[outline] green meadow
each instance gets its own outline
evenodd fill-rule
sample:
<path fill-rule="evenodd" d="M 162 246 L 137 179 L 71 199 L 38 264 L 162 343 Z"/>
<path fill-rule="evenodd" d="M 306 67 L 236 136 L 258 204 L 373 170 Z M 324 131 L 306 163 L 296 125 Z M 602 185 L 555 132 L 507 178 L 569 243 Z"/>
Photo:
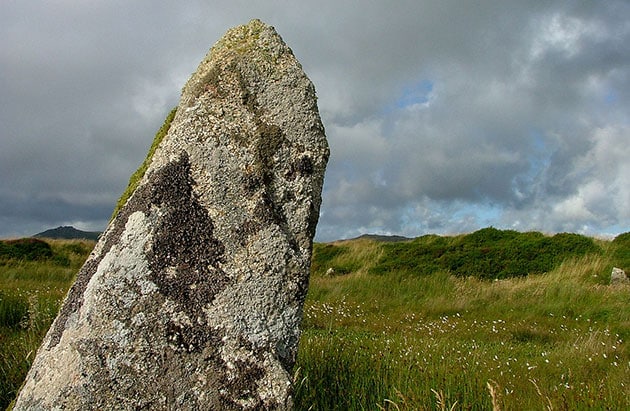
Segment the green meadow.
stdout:
<path fill-rule="evenodd" d="M 296 409 L 304 410 L 533 410 L 630 409 L 630 285 L 609 286 L 610 273 L 614 265 L 630 272 L 630 232 L 610 241 L 598 240 L 574 234 L 548 236 L 487 228 L 467 235 L 447 237 L 431 235 L 401 242 L 381 242 L 363 239 L 315 245 L 309 291 L 304 309 L 303 330 L 294 376 Z M 95 243 L 71 241 L 46 241 L 50 252 L 17 250 L 14 245 L 0 247 L 0 407 L 6 407 L 16 394 L 39 345 L 75 275 Z"/>
<path fill-rule="evenodd" d="M 41 342 L 57 313 L 61 303 L 75 276 L 94 246 L 95 242 L 75 240 L 45 240 L 26 239 L 22 240 L 0 242 L 0 409 L 6 408 L 16 395 L 23 381 Z"/>

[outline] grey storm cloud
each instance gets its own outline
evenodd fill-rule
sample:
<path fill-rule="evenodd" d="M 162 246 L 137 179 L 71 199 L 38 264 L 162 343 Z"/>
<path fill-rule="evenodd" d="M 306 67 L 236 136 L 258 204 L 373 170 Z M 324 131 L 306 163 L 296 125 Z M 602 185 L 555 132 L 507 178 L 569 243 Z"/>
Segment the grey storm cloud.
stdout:
<path fill-rule="evenodd" d="M 292 49 L 317 87 L 320 110 L 332 148 L 317 239 L 325 241 L 371 232 L 410 235 L 465 232 L 488 226 L 550 232 L 569 231 L 593 234 L 614 234 L 630 230 L 629 146 L 630 68 L 630 5 L 625 1 L 590 2 L 454 1 L 344 1 L 284 2 L 204 1 L 176 2 L 161 0 L 72 2 L 61 1 L 0 2 L 0 237 L 27 235 L 65 223 L 89 230 L 104 229 L 116 200 L 145 155 L 154 134 L 170 109 L 177 104 L 181 87 L 212 44 L 229 28 L 257 17 L 275 26 Z"/>

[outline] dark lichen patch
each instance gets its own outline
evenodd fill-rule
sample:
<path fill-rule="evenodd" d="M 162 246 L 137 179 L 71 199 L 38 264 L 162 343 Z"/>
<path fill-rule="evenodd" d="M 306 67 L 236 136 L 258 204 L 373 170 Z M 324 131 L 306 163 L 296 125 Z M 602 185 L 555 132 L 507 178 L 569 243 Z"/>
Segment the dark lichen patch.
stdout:
<path fill-rule="evenodd" d="M 259 232 L 262 227 L 261 223 L 253 219 L 249 219 L 239 226 L 236 230 L 236 238 L 238 239 L 239 243 L 242 247 L 246 246 L 251 236 L 252 236 Z"/>
<path fill-rule="evenodd" d="M 272 197 L 270 196 L 268 192 L 264 192 L 261 200 L 257 205 L 254 211 L 254 215 L 261 225 L 269 225 L 274 224 L 285 229 L 288 223 L 286 217 L 283 212 L 281 205 L 276 203 Z"/>
<path fill-rule="evenodd" d="M 151 203 L 159 206 L 165 213 L 155 231 L 153 245 L 148 254 L 150 267 L 157 285 L 164 294 L 180 304 L 189 315 L 197 314 L 208 303 L 229 283 L 228 276 L 221 270 L 220 265 L 224 260 L 224 245 L 213 236 L 214 226 L 207 212 L 199 202 L 193 190 L 194 182 L 190 174 L 190 165 L 185 153 L 180 160 L 169 164 L 155 173 L 156 184 L 151 184 Z"/>
<path fill-rule="evenodd" d="M 156 181 L 151 184 L 150 203 L 160 207 L 164 214 L 155 231 L 152 246 L 147 255 L 152 279 L 163 295 L 177 303 L 179 308 L 195 323 L 189 326 L 175 325 L 171 326 L 172 338 L 176 338 L 179 345 L 190 351 L 200 350 L 209 337 L 207 328 L 203 322 L 199 324 L 197 320 L 202 318 L 203 308 L 212 302 L 215 296 L 230 283 L 229 276 L 219 267 L 224 260 L 225 248 L 221 242 L 213 236 L 214 225 L 207 212 L 199 202 L 193 190 L 194 181 L 191 176 L 188 157 L 185 153 L 179 160 L 171 163 L 156 172 L 151 178 Z"/>
<path fill-rule="evenodd" d="M 256 134 L 250 144 L 254 160 L 251 169 L 245 176 L 245 187 L 247 191 L 252 192 L 264 186 L 269 187 L 273 181 L 274 157 L 280 148 L 288 143 L 288 141 L 282 129 L 278 126 L 266 123 L 257 118 L 256 121 Z"/>
<path fill-rule="evenodd" d="M 298 176 L 305 176 L 307 177 L 312 175 L 314 171 L 314 165 L 311 157 L 307 155 L 303 155 L 292 164 L 286 174 L 287 180 L 294 180 Z"/>
<path fill-rule="evenodd" d="M 229 134 L 229 141 L 231 141 L 237 144 L 240 148 L 245 148 L 249 147 L 250 142 L 251 138 L 248 134 L 244 133 L 236 132 L 234 132 Z"/>
<path fill-rule="evenodd" d="M 257 103 L 255 94 L 254 94 L 250 92 L 246 89 L 242 90 L 241 99 L 242 104 L 246 106 L 251 112 L 256 112 L 257 108 Z"/>
<path fill-rule="evenodd" d="M 260 348 L 254 348 L 250 342 L 241 336 L 238 339 L 238 346 L 246 350 L 250 354 L 232 361 L 229 379 L 225 373 L 220 380 L 224 388 L 224 392 L 229 395 L 222 394 L 223 401 L 227 404 L 238 407 L 238 409 L 243 409 L 237 401 L 248 401 L 255 400 L 255 403 L 248 405 L 247 409 L 257 410 L 274 409 L 278 404 L 266 404 L 260 399 L 255 391 L 260 381 L 265 375 L 265 369 L 260 365 L 264 363 L 264 350 Z"/>
<path fill-rule="evenodd" d="M 297 171 L 303 175 L 309 176 L 313 173 L 314 169 L 313 163 L 311 158 L 310 157 L 305 155 L 300 158 L 296 167 Z"/>
<path fill-rule="evenodd" d="M 258 135 L 255 141 L 254 151 L 255 155 L 255 160 L 258 166 L 267 170 L 273 166 L 273 157 L 280 147 L 287 142 L 286 136 L 281 128 L 276 125 L 267 123 L 259 120 L 257 124 Z"/>
<path fill-rule="evenodd" d="M 264 370 L 259 364 L 262 362 L 240 359 L 233 362 L 234 368 L 232 371 L 235 375 L 226 385 L 230 395 L 226 399 L 236 403 L 236 400 L 248 400 L 255 398 L 259 401 L 253 405 L 252 409 L 264 409 L 264 404 L 261 399 L 257 397 L 255 390 L 257 383 L 265 374 Z"/>
<path fill-rule="evenodd" d="M 171 321 L 166 326 L 165 336 L 170 348 L 176 352 L 192 353 L 202 351 L 212 340 L 221 344 L 220 338 L 215 338 L 218 336 L 208 328 L 202 324 L 181 325 Z M 217 349 L 220 345 L 215 345 L 212 349 Z"/>
<path fill-rule="evenodd" d="M 248 172 L 244 175 L 243 180 L 243 184 L 246 192 L 251 195 L 255 193 L 263 187 L 264 183 L 263 179 L 260 173 L 254 171 L 252 172 Z"/>

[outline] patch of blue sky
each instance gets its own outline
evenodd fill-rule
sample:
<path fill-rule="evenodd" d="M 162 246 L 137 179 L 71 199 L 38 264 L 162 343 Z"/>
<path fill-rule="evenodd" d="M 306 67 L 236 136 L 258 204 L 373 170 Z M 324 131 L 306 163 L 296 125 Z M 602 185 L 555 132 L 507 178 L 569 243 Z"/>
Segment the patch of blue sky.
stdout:
<path fill-rule="evenodd" d="M 393 101 L 383 108 L 383 114 L 387 114 L 413 106 L 424 105 L 429 103 L 434 86 L 434 82 L 428 79 L 424 79 L 417 82 L 406 85 Z"/>
<path fill-rule="evenodd" d="M 618 102 L 619 98 L 618 94 L 616 90 L 610 89 L 605 93 L 604 98 L 604 102 L 608 105 L 612 105 Z"/>
<path fill-rule="evenodd" d="M 492 204 L 457 201 L 451 203 L 429 200 L 429 203 L 422 203 L 408 206 L 403 209 L 400 217 L 401 235 L 412 237 L 428 234 L 439 234 L 446 235 L 472 232 L 485 227 L 500 225 L 504 211 L 501 207 Z"/>
<path fill-rule="evenodd" d="M 537 130 L 532 130 L 529 134 L 529 141 L 532 149 L 528 154 L 527 159 L 530 165 L 530 168 L 528 172 L 529 177 L 532 178 L 540 174 L 540 172 L 548 167 L 555 149 L 550 144 L 544 132 Z"/>
<path fill-rule="evenodd" d="M 591 234 L 598 235 L 603 236 L 601 237 L 612 239 L 617 236 L 624 233 L 630 232 L 630 227 L 626 221 L 626 224 L 620 223 L 608 226 L 603 229 L 599 229 L 599 233 L 592 230 Z"/>
<path fill-rule="evenodd" d="M 425 79 L 410 85 L 404 88 L 402 93 L 395 103 L 395 108 L 401 109 L 412 106 L 425 104 L 429 101 L 430 95 L 433 90 L 434 83 L 429 80 Z"/>
<path fill-rule="evenodd" d="M 469 222 L 474 221 L 477 229 L 492 226 L 496 226 L 499 221 L 503 213 L 503 209 L 497 205 L 478 203 L 463 203 L 457 208 L 452 216 L 452 220 L 456 221 Z"/>
<path fill-rule="evenodd" d="M 528 171 L 515 177 L 515 180 L 521 184 L 529 185 L 533 183 L 550 166 L 552 157 L 556 149 L 549 137 L 543 130 L 533 129 L 528 132 L 528 139 L 531 150 L 528 150 L 527 157 L 527 161 L 529 165 Z"/>

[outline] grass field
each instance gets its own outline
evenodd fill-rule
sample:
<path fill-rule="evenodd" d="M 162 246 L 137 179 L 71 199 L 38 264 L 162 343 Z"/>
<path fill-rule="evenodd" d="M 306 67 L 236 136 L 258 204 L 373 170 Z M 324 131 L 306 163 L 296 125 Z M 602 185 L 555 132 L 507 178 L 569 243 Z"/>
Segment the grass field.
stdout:
<path fill-rule="evenodd" d="M 57 312 L 61 302 L 79 269 L 89 254 L 95 243 L 87 241 L 46 240 L 51 254 L 40 253 L 25 259 L 0 253 L 0 409 L 4 409 L 15 396 L 23 381 L 33 359 L 34 355 Z"/>
<path fill-rule="evenodd" d="M 360 409 L 422 410 L 444 409 L 485 410 L 489 409 L 522 410 L 630 409 L 630 353 L 627 342 L 630 337 L 630 286 L 614 288 L 607 285 L 613 252 L 611 243 L 602 243 L 603 251 L 567 259 L 549 273 L 494 281 L 481 280 L 474 277 L 457 277 L 444 270 L 422 275 L 409 271 L 389 272 L 385 275 L 370 274 L 371 269 L 382 260 L 383 246 L 372 242 L 353 242 L 337 245 L 347 250 L 336 254 L 320 244 L 316 250 L 333 256 L 329 261 L 331 267 L 354 267 L 351 273 L 335 276 L 313 274 L 305 308 L 304 329 L 296 371 L 297 402 L 301 409 L 327 410 Z"/>
<path fill-rule="evenodd" d="M 539 250 L 540 236 L 498 232 L 493 229 L 469 238 L 428 236 L 411 242 L 391 244 L 360 240 L 331 244 L 315 244 L 311 281 L 304 312 L 303 332 L 294 375 L 296 408 L 302 410 L 497 410 L 529 410 L 630 409 L 630 286 L 610 287 L 608 282 L 612 265 L 630 270 L 628 234 L 612 242 L 563 236 L 544 244 L 543 250 L 554 249 L 552 254 Z M 61 300 L 92 243 L 51 242 L 53 257 L 43 261 L 7 261 L 0 265 L 0 406 L 5 407 L 18 390 L 38 345 L 55 314 Z M 516 269 L 533 261 L 536 268 L 549 263 L 547 272 L 525 276 Z M 470 275 L 456 269 L 466 263 Z M 519 252 L 523 250 L 538 250 L 533 254 Z M 517 274 L 506 278 L 506 270 Z M 334 275 L 325 274 L 333 267 Z"/>

